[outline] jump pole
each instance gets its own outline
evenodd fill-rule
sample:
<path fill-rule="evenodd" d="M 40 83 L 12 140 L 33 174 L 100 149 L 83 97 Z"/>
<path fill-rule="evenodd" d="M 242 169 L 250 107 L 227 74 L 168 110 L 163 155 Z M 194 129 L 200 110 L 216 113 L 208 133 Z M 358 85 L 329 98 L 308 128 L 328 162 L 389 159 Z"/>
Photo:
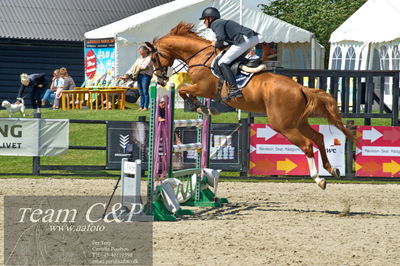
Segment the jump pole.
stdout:
<path fill-rule="evenodd" d="M 165 123 L 158 123 L 159 103 L 159 98 L 157 98 L 157 87 L 155 83 L 152 83 L 150 89 L 150 109 L 151 111 L 149 129 L 148 171 L 147 184 L 147 198 L 146 213 L 154 216 L 154 220 L 175 220 L 177 215 L 186 214 L 191 214 L 191 211 L 181 209 L 177 212 L 173 213 L 166 208 L 160 195 L 162 193 L 160 183 L 167 178 L 171 180 L 175 178 L 186 178 L 191 190 L 192 180 L 188 176 L 195 174 L 196 178 L 195 183 L 195 193 L 189 195 L 192 197 L 179 205 L 186 206 L 208 206 L 217 207 L 224 203 L 228 203 L 227 199 L 222 199 L 216 198 L 214 193 L 210 189 L 207 183 L 215 185 L 218 181 L 210 177 L 206 177 L 205 172 L 209 165 L 210 128 L 211 122 L 211 117 L 199 115 L 198 120 L 174 120 L 175 89 L 174 84 L 172 84 L 166 104 L 165 111 Z M 196 168 L 173 171 L 172 153 L 177 152 L 188 151 L 189 150 L 197 150 L 196 163 Z M 174 145 L 174 131 L 176 127 L 190 127 L 197 126 L 197 143 Z M 210 103 L 210 99 L 203 99 L 203 103 L 209 107 Z M 163 157 L 161 160 L 159 154 L 161 145 L 163 145 Z M 164 169 L 166 165 L 168 169 Z"/>

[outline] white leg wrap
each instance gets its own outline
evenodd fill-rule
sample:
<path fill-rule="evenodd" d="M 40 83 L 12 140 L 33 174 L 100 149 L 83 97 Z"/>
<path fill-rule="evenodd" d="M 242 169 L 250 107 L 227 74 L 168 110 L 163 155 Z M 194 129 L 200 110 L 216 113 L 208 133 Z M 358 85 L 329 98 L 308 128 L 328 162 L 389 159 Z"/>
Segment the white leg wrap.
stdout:
<path fill-rule="evenodd" d="M 307 158 L 308 163 L 309 167 L 310 173 L 311 178 L 315 179 L 317 183 L 318 181 L 316 179 L 318 178 L 319 180 L 317 168 L 315 162 L 314 157 L 309 158 L 308 156 Z"/>
<path fill-rule="evenodd" d="M 314 178 L 315 181 L 318 185 L 320 181 L 324 180 L 324 179 L 317 176 L 317 177 Z"/>

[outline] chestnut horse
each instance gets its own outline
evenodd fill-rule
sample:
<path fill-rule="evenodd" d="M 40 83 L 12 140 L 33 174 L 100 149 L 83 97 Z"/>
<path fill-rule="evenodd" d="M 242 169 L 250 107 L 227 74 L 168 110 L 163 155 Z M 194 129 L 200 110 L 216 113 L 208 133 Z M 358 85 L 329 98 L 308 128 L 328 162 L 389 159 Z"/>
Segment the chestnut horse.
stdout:
<path fill-rule="evenodd" d="M 323 135 L 311 128 L 307 120 L 308 116 L 312 114 L 325 117 L 329 123 L 335 126 L 345 134 L 351 141 L 354 137 L 344 126 L 335 101 L 331 95 L 322 90 L 305 87 L 288 77 L 267 72 L 260 72 L 255 74 L 243 89 L 243 97 L 233 99 L 225 103 L 230 106 L 249 112 L 265 113 L 268 117 L 271 127 L 301 149 L 306 155 L 309 167 L 310 175 L 321 188 L 325 190 L 326 184 L 325 179 L 319 177 L 313 153 L 313 141 L 317 146 L 320 152 L 324 168 L 335 177 L 339 178 L 340 174 L 338 169 L 331 166 L 326 154 Z M 180 87 L 179 92 L 180 96 L 186 100 L 190 99 L 196 103 L 196 97 L 216 98 L 218 88 L 218 79 L 211 73 L 210 66 L 212 60 L 215 56 L 211 42 L 202 38 L 192 31 L 194 25 L 181 22 L 166 35 L 157 40 L 153 40 L 153 43 L 145 42 L 150 49 L 155 73 L 158 78 L 158 83 L 165 85 L 167 80 L 167 68 L 172 66 L 174 60 L 179 59 L 183 61 L 189 66 L 188 73 L 193 85 Z M 223 98 L 227 96 L 228 89 L 225 84 L 221 93 Z"/>

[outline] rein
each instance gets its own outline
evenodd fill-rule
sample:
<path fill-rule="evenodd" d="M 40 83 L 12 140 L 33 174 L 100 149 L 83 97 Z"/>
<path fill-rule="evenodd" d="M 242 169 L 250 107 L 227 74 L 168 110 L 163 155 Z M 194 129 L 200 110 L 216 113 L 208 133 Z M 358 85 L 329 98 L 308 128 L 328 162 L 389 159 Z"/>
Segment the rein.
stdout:
<path fill-rule="evenodd" d="M 177 73 L 187 66 L 189 68 L 201 66 L 206 67 L 210 69 L 212 69 L 212 67 L 205 64 L 210 60 L 210 58 L 216 53 L 216 49 L 215 46 L 212 52 L 202 64 L 189 65 L 188 63 L 190 60 L 201 52 L 210 47 L 213 45 L 209 45 L 202 48 L 196 52 L 194 54 L 183 60 L 180 60 L 180 62 L 177 67 L 173 67 L 173 71 L 172 75 L 176 74 Z M 159 52 L 157 48 L 155 46 L 155 50 L 154 52 L 156 56 L 155 57 L 159 66 L 160 67 L 154 70 L 154 75 L 165 80 L 168 80 L 166 67 L 161 65 L 160 56 L 170 60 L 174 59 L 170 57 Z M 161 75 L 156 74 L 155 71 L 162 71 Z"/>

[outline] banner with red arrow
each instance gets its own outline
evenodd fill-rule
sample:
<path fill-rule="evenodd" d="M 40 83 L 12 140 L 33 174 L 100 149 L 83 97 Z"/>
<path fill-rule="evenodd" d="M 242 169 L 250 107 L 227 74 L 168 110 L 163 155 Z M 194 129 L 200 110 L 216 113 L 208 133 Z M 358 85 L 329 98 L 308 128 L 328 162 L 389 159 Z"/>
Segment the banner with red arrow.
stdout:
<path fill-rule="evenodd" d="M 356 156 L 356 176 L 381 177 L 400 177 L 400 128 L 396 127 L 374 126 L 357 126 L 357 133 Z"/>
<path fill-rule="evenodd" d="M 263 124 L 252 124 L 250 131 L 250 174 L 257 175 L 309 175 L 308 163 L 304 154 L 299 148 L 291 143 L 282 135 L 273 130 L 269 125 Z M 325 125 L 314 125 L 311 127 L 324 135 L 325 148 L 329 159 L 332 165 L 340 170 L 341 174 L 345 174 L 345 162 L 344 157 L 345 135 L 333 126 Z M 325 176 L 331 175 L 323 169 L 318 149 L 315 145 L 314 148 L 314 155 L 320 175 Z"/>

